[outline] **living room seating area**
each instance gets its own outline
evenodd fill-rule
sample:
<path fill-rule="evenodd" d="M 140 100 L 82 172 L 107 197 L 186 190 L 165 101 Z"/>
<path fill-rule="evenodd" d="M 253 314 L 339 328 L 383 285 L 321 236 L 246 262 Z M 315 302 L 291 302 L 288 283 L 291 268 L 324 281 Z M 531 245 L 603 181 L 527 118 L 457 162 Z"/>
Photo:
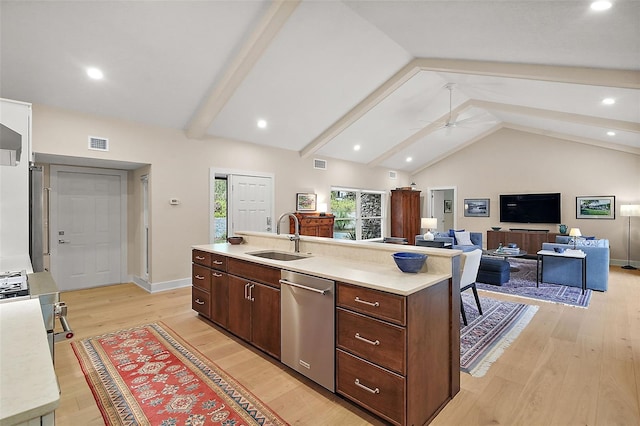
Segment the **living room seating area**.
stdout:
<path fill-rule="evenodd" d="M 602 291 L 606 291 L 608 287 L 610 252 L 608 239 L 577 239 L 575 248 L 581 250 L 587 255 L 586 262 L 586 285 L 587 289 Z M 561 257 L 549 257 L 545 261 L 542 278 L 544 282 L 580 287 L 582 270 L 580 263 Z M 558 236 L 555 243 L 543 243 L 542 250 L 553 250 L 556 248 L 573 249 L 574 245 L 571 237 L 562 236 Z"/>

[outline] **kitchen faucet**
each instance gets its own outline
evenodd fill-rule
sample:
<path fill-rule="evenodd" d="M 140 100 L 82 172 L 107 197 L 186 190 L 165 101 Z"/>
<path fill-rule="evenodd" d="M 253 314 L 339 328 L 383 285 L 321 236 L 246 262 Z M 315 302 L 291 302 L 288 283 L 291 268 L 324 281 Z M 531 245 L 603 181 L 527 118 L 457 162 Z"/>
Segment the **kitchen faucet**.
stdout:
<path fill-rule="evenodd" d="M 294 241 L 295 252 L 299 254 L 299 246 L 300 238 L 299 229 L 300 229 L 299 225 L 299 221 L 296 215 L 290 212 L 287 212 L 282 214 L 279 218 L 277 222 L 276 230 L 277 235 L 280 235 L 280 224 L 282 219 L 287 216 L 293 218 L 295 226 L 294 228 L 295 234 L 289 237 L 290 241 Z"/>

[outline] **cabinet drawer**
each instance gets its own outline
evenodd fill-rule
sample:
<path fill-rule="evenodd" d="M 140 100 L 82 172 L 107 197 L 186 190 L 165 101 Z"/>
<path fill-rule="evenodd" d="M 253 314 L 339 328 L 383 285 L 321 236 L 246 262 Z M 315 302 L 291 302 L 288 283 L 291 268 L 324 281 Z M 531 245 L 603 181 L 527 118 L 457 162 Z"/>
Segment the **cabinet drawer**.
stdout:
<path fill-rule="evenodd" d="M 405 380 L 404 378 L 337 349 L 337 392 L 362 405 L 369 410 L 394 423 L 399 425 L 404 423 Z"/>
<path fill-rule="evenodd" d="M 396 372 L 405 376 L 406 364 L 406 332 L 404 328 L 377 320 L 360 314 L 353 313 L 338 307 L 337 312 L 337 346 L 369 361 Z"/>
<path fill-rule="evenodd" d="M 230 258 L 228 262 L 228 273 L 242 277 L 252 281 L 256 281 L 270 285 L 274 287 L 280 288 L 279 280 L 281 275 L 280 269 L 270 267 L 251 262 Z"/>
<path fill-rule="evenodd" d="M 210 316 L 210 294 L 196 287 L 192 287 L 192 309 L 209 318 Z"/>
<path fill-rule="evenodd" d="M 218 270 L 226 272 L 228 268 L 228 258 L 225 256 L 213 253 L 211 253 L 211 267 Z"/>
<path fill-rule="evenodd" d="M 192 250 L 192 262 L 196 264 L 202 265 L 207 267 L 211 267 L 211 253 L 203 251 L 197 250 Z"/>
<path fill-rule="evenodd" d="M 192 285 L 202 289 L 209 292 L 211 288 L 211 276 L 212 272 L 211 269 L 201 266 L 197 264 L 192 264 Z"/>
<path fill-rule="evenodd" d="M 337 305 L 343 307 L 363 313 L 391 322 L 401 325 L 406 325 L 406 301 L 405 297 L 379 291 L 350 285 L 343 283 L 338 283 L 337 288 Z"/>

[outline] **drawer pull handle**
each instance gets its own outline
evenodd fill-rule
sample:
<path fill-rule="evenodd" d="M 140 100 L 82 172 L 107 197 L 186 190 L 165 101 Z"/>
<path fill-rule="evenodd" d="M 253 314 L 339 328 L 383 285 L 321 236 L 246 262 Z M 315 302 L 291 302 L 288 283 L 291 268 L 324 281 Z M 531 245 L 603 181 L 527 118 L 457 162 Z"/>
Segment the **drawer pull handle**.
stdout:
<path fill-rule="evenodd" d="M 379 340 L 372 341 L 372 340 L 367 339 L 360 336 L 359 333 L 355 333 L 355 338 L 370 344 L 375 346 L 380 345 L 380 344 Z"/>
<path fill-rule="evenodd" d="M 224 275 L 213 272 L 213 276 L 217 278 L 221 277 Z"/>
<path fill-rule="evenodd" d="M 354 301 L 360 303 L 375 307 L 377 307 L 379 306 L 379 302 L 370 302 L 363 300 L 362 301 L 359 297 L 355 297 Z"/>
<path fill-rule="evenodd" d="M 197 256 L 197 255 L 195 256 L 196 260 L 205 260 L 205 257 Z"/>
<path fill-rule="evenodd" d="M 196 279 L 200 280 L 204 280 L 204 277 L 197 274 L 195 276 Z"/>
<path fill-rule="evenodd" d="M 355 382 L 355 385 L 371 393 L 375 394 L 379 394 L 380 392 L 379 388 L 372 389 L 368 387 L 361 384 L 359 380 L 359 379 L 356 378 L 354 384 Z"/>
<path fill-rule="evenodd" d="M 195 302 L 200 305 L 204 305 L 205 303 L 204 301 L 200 301 L 198 297 L 196 300 L 195 298 Z"/>
<path fill-rule="evenodd" d="M 213 264 L 217 265 L 221 265 L 224 263 L 221 261 L 213 260 Z"/>

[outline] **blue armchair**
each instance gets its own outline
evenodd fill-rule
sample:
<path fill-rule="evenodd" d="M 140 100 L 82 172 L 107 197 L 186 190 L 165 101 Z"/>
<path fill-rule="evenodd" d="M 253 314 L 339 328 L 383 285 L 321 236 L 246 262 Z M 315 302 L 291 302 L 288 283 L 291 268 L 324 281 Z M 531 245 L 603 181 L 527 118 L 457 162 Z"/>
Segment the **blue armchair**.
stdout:
<path fill-rule="evenodd" d="M 586 253 L 586 285 L 588 289 L 603 291 L 608 290 L 609 263 L 610 257 L 609 241 L 604 239 L 594 241 L 590 245 L 578 244 L 576 248 L 581 250 Z M 554 257 L 548 256 L 545 260 L 542 279 L 545 282 L 581 287 L 581 264 L 571 259 L 567 259 L 560 257 Z M 573 248 L 573 244 L 543 243 L 542 250 L 552 250 L 556 247 L 569 248 Z"/>

